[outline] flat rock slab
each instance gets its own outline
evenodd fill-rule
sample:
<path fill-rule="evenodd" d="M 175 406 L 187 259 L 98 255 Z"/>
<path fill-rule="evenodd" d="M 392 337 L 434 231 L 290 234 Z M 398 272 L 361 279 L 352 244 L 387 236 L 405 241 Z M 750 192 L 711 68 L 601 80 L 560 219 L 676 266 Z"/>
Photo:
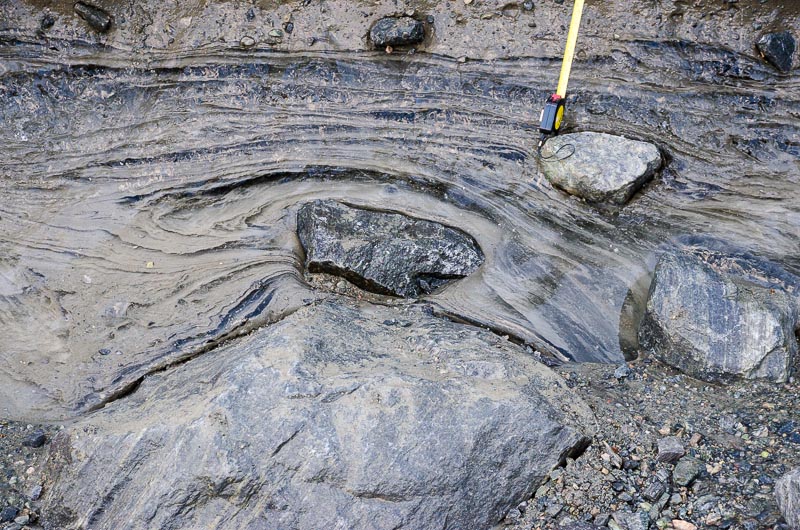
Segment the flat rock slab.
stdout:
<path fill-rule="evenodd" d="M 776 499 L 779 507 L 791 530 L 800 529 L 800 466 L 789 472 L 776 482 Z"/>
<path fill-rule="evenodd" d="M 561 378 L 513 344 L 483 330 L 432 317 L 419 308 L 400 310 L 345 300 L 334 299 L 301 309 L 278 323 L 145 380 L 135 392 L 60 432 L 49 445 L 43 510 L 45 528 L 209 529 L 222 528 L 275 529 L 312 528 L 487 528 L 501 521 L 508 511 L 530 497 L 552 469 L 587 444 L 596 424 L 590 409 L 570 391 Z M 384 324 L 402 319 L 404 326 Z"/>
<path fill-rule="evenodd" d="M 798 324 L 797 279 L 778 267 L 753 257 L 728 255 L 700 248 L 687 248 L 662 255 L 656 266 L 644 317 L 638 333 L 641 346 L 662 361 L 702 380 L 722 382 L 735 377 L 762 378 L 783 382 L 789 378 L 793 358 L 799 351 L 795 331 Z"/>
<path fill-rule="evenodd" d="M 552 185 L 589 202 L 623 205 L 647 182 L 653 177 L 662 164 L 661 154 L 656 146 L 652 144 L 603 133 L 589 132 L 582 132 L 558 136 L 548 141 L 543 155 L 554 157 L 549 159 L 543 159 L 543 170 L 546 177 Z"/>
<path fill-rule="evenodd" d="M 355 208 L 333 201 L 318 200 L 301 207 L 297 215 L 298 234 L 306 255 L 306 268 L 312 272 L 325 272 L 341 276 L 362 288 L 376 293 L 406 297 L 416 297 L 434 290 L 451 281 L 471 274 L 484 262 L 484 256 L 476 241 L 464 232 L 434 222 L 408 217 L 403 215 Z"/>

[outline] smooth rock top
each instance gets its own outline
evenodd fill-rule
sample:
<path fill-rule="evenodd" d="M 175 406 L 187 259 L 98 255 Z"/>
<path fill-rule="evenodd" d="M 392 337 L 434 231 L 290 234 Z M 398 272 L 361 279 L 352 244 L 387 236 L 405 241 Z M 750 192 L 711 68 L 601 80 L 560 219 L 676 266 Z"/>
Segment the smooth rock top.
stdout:
<path fill-rule="evenodd" d="M 780 382 L 787 381 L 798 346 L 795 331 L 798 325 L 797 280 L 778 267 L 752 257 L 728 255 L 702 248 L 687 248 L 679 251 L 666 253 L 658 260 L 639 334 L 641 347 L 662 361 L 702 380 L 723 382 L 734 377 L 764 378 Z"/>
<path fill-rule="evenodd" d="M 45 529 L 103 528 L 148 529 L 310 529 L 343 528 L 445 529 L 490 528 L 534 492 L 553 468 L 587 444 L 596 423 L 589 407 L 572 393 L 560 377 L 513 344 L 483 330 L 428 316 L 421 308 L 406 311 L 343 300 L 331 300 L 299 310 L 287 318 L 172 369 L 147 377 L 135 392 L 61 431 L 50 443 L 43 512 Z M 408 326 L 385 325 L 391 319 L 402 319 Z"/>
<path fill-rule="evenodd" d="M 791 530 L 800 530 L 800 467 L 798 467 L 788 473 L 776 482 L 776 487 L 775 492 L 778 505 Z"/>
<path fill-rule="evenodd" d="M 653 177 L 662 164 L 661 154 L 655 145 L 618 136 L 594 132 L 582 132 L 557 136 L 548 141 L 543 152 L 544 156 L 554 155 L 553 159 L 543 159 L 543 170 L 546 177 L 553 185 L 571 194 L 582 198 L 590 202 L 623 205 L 648 181 Z"/>
<path fill-rule="evenodd" d="M 381 19 L 374 24 L 370 31 L 370 38 L 375 47 L 380 48 L 388 46 L 399 46 L 415 44 L 421 42 L 424 38 L 424 26 L 422 22 L 410 17 L 387 17 Z"/>
<path fill-rule="evenodd" d="M 759 51 L 765 59 L 783 73 L 789 73 L 792 67 L 796 48 L 796 42 L 794 36 L 788 31 L 767 34 L 761 37 L 757 44 Z"/>
<path fill-rule="evenodd" d="M 406 297 L 415 297 L 430 292 L 451 281 L 471 274 L 483 263 L 484 256 L 474 239 L 463 232 L 434 222 L 417 219 L 394 213 L 379 212 L 350 207 L 334 201 L 318 201 L 303 205 L 297 215 L 298 235 L 306 253 L 306 266 L 310 272 L 325 272 L 342 276 L 364 289 L 378 293 Z"/>

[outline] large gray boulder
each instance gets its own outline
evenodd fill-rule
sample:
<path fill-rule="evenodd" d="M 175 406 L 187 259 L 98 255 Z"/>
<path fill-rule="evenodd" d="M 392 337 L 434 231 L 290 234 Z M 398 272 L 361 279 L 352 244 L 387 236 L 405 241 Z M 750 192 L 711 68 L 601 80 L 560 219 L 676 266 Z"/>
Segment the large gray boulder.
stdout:
<path fill-rule="evenodd" d="M 791 275 L 768 263 L 745 257 L 730 256 L 696 247 L 663 254 L 656 265 L 645 313 L 639 331 L 640 346 L 660 360 L 702 380 L 723 382 L 734 377 L 764 378 L 779 382 L 787 381 L 798 346 L 795 331 L 798 321 L 797 284 Z"/>
<path fill-rule="evenodd" d="M 594 427 L 592 412 L 564 385 L 562 379 L 518 347 L 486 331 L 428 316 L 421 308 L 402 310 L 345 301 L 329 301 L 302 309 L 278 323 L 176 367 L 146 378 L 136 391 L 64 430 L 51 442 L 43 510 L 45 528 L 207 529 L 380 528 L 487 528 L 502 520 L 508 511 L 531 496 L 550 470 L 586 445 Z"/>
<path fill-rule="evenodd" d="M 594 203 L 609 203 L 622 206 L 647 182 L 653 177 L 662 164 L 661 155 L 657 147 L 652 144 L 603 133 L 591 132 L 581 132 L 554 137 L 546 143 L 545 155 L 552 157 L 543 159 L 543 172 L 551 184 L 569 193 Z"/>
<path fill-rule="evenodd" d="M 297 216 L 298 234 L 306 255 L 306 266 L 310 272 L 325 272 L 342 276 L 364 289 L 383 294 L 412 297 L 430 292 L 454 279 L 469 275 L 483 263 L 484 256 L 475 240 L 465 232 L 433 222 L 409 217 L 395 213 L 380 212 L 352 207 L 333 201 L 316 200 L 301 207 Z"/>
<path fill-rule="evenodd" d="M 789 472 L 776 482 L 776 497 L 778 505 L 791 530 L 800 530 L 800 466 Z"/>

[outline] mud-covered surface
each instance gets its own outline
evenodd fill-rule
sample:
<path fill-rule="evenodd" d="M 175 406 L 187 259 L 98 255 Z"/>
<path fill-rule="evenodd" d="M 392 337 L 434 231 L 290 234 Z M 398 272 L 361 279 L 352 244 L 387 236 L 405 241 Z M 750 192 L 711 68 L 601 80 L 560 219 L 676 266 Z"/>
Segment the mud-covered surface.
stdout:
<path fill-rule="evenodd" d="M 373 25 L 384 16 L 408 15 L 425 23 L 425 39 L 414 50 L 457 58 L 481 60 L 527 57 L 559 59 L 570 18 L 570 3 L 552 0 L 530 1 L 378 1 L 307 1 L 263 0 L 239 1 L 169 0 L 152 4 L 125 0 L 96 0 L 88 3 L 104 10 L 112 19 L 110 31 L 99 31 L 77 15 L 72 0 L 30 0 L 5 3 L 2 9 L 3 34 L 23 42 L 40 42 L 45 38 L 61 52 L 75 41 L 141 54 L 139 61 L 180 52 L 198 56 L 213 56 L 240 51 L 269 50 L 313 52 L 370 50 L 374 47 L 368 36 Z M 680 0 L 626 2 L 587 2 L 582 22 L 578 61 L 622 53 L 631 41 L 655 39 L 709 45 L 721 51 L 756 57 L 756 42 L 762 33 L 797 28 L 800 7 L 792 2 L 746 0 L 705 2 Z M 408 48 L 396 52 L 406 54 Z"/>
<path fill-rule="evenodd" d="M 319 286 L 363 296 L 337 279 L 308 280 L 294 220 L 303 203 L 329 198 L 369 209 L 392 211 L 456 227 L 474 237 L 487 259 L 478 272 L 419 300 L 436 314 L 486 327 L 549 359 L 620 363 L 637 355 L 636 331 L 655 262 L 663 251 L 688 241 L 751 252 L 800 274 L 800 84 L 796 69 L 783 75 L 757 54 L 756 43 L 765 32 L 800 29 L 800 9 L 792 3 L 764 1 L 687 1 L 588 2 L 572 79 L 566 129 L 614 133 L 657 144 L 666 161 L 662 172 L 622 208 L 604 208 L 586 204 L 550 186 L 536 163 L 534 144 L 540 107 L 556 83 L 570 5 L 569 1 L 317 2 L 96 1 L 112 20 L 107 30 L 76 15 L 72 1 L 16 0 L 0 3 L 0 288 L 0 417 L 26 424 L 79 417 L 132 393 L 146 376 L 213 351 L 218 344 L 275 322 L 323 296 Z M 404 14 L 425 21 L 425 39 L 414 47 L 376 51 L 366 35 L 379 17 Z M 663 408 L 700 416 L 725 393 L 711 386 L 706 401 L 667 402 Z M 784 445 L 766 474 L 797 463 L 796 447 Z M 771 402 L 796 400 L 796 386 L 768 388 Z"/>
<path fill-rule="evenodd" d="M 215 343 L 280 318 L 309 300 L 294 223 L 296 209 L 310 200 L 331 198 L 374 209 L 390 209 L 462 229 L 476 239 L 487 256 L 480 273 L 428 297 L 440 312 L 495 329 L 556 358 L 618 362 L 637 347 L 630 339 L 657 255 L 682 237 L 711 237 L 767 257 L 797 273 L 798 173 L 797 76 L 782 76 L 753 53 L 737 53 L 719 44 L 740 28 L 791 22 L 791 12 L 761 5 L 762 15 L 745 17 L 749 3 L 696 19 L 725 21 L 720 39 L 685 41 L 676 37 L 674 16 L 647 30 L 625 27 L 621 13 L 588 9 L 584 55 L 576 62 L 569 126 L 624 134 L 656 143 L 667 157 L 667 168 L 625 208 L 608 212 L 580 202 L 551 187 L 541 176 L 533 151 L 536 116 L 559 70 L 546 41 L 535 38 L 550 13 L 569 14 L 566 6 L 546 3 L 518 17 L 532 17 L 526 54 L 509 60 L 459 62 L 455 54 L 324 51 L 283 53 L 280 47 L 183 51 L 177 39 L 170 52 L 121 45 L 137 32 L 121 23 L 102 35 L 69 13 L 19 2 L 4 7 L 2 98 L 3 188 L 2 330 L 7 346 L 0 371 L 10 394 L 5 406 L 10 418 L 58 419 L 96 408 L 131 390 L 145 374 L 209 350 Z M 239 4 L 212 4 L 231 30 L 250 22 L 233 16 Z M 619 39 L 598 40 L 593 17 L 620 28 Z M 295 36 L 303 13 L 323 8 L 288 4 L 274 10 L 296 9 Z M 61 13 L 49 29 L 33 28 L 45 12 Z M 447 31 L 476 36 L 477 27 L 455 25 Z M 454 2 L 437 7 L 459 11 L 478 8 Z M 487 31 L 496 19 L 469 18 Z M 363 50 L 369 46 L 352 39 L 344 49 Z M 170 8 L 159 4 L 149 9 L 166 17 Z M 200 11 L 191 23 L 211 23 Z M 660 28 L 660 39 L 643 36 Z M 332 3 L 325 16 L 338 16 Z M 342 14 L 342 28 L 354 17 Z"/>

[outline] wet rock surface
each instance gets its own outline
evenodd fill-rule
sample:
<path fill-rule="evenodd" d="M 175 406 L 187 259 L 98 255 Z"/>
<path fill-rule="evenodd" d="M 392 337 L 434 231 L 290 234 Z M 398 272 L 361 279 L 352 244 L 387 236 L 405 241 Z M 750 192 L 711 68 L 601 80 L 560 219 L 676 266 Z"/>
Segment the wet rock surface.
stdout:
<path fill-rule="evenodd" d="M 393 213 L 379 212 L 355 208 L 333 201 L 315 201 L 300 208 L 297 218 L 298 234 L 306 254 L 306 266 L 310 272 L 324 272 L 342 276 L 365 289 L 376 293 L 408 297 L 415 297 L 429 293 L 453 280 L 473 274 L 484 260 L 483 253 L 473 238 L 461 231 L 436 223 Z"/>
<path fill-rule="evenodd" d="M 556 359 L 622 363 L 621 333 L 635 339 L 634 321 L 618 318 L 630 298 L 639 303 L 639 279 L 651 273 L 654 253 L 678 234 L 712 231 L 800 272 L 796 257 L 798 99 L 793 80 L 754 56 L 751 23 L 792 26 L 793 11 L 741 0 L 704 19 L 702 7 L 684 5 L 674 17 L 669 2 L 604 3 L 587 6 L 587 24 L 618 28 L 618 40 L 605 31 L 584 31 L 574 79 L 576 90 L 567 127 L 607 131 L 658 143 L 669 163 L 659 179 L 613 216 L 573 199 L 547 183 L 536 160 L 531 129 L 551 81 L 556 79 L 564 43 L 551 38 L 554 19 L 568 25 L 569 5 L 543 1 L 533 9 L 505 9 L 497 16 L 488 3 L 439 2 L 414 8 L 435 18 L 424 52 L 374 53 L 366 36 L 374 20 L 408 9 L 382 2 L 367 12 L 348 1 L 273 3 L 274 9 L 240 2 L 167 1 L 141 9 L 139 3 L 102 4 L 115 16 L 115 29 L 100 35 L 74 14 L 72 2 L 0 2 L 2 73 L 2 191 L 10 196 L 0 222 L 4 246 L 0 330 L 6 348 L 0 366 L 9 418 L 38 422 L 72 417 L 102 404 L 146 374 L 243 330 L 262 315 L 265 322 L 312 295 L 302 284 L 302 255 L 294 235 L 296 207 L 316 199 L 333 199 L 440 221 L 474 235 L 488 255 L 480 273 L 433 293 L 441 313 L 500 331 Z M 276 44 L 266 44 L 288 20 L 295 25 Z M 75 153 L 70 164 L 56 164 L 65 153 Z M 46 332 L 29 333 L 43 322 Z M 68 201 L 64 186 L 75 187 Z"/>
<path fill-rule="evenodd" d="M 424 39 L 424 23 L 411 17 L 385 17 L 376 22 L 370 30 L 370 39 L 375 47 L 382 48 L 388 46 L 402 46 L 416 44 L 420 42 Z"/>
<path fill-rule="evenodd" d="M 797 279 L 774 265 L 750 256 L 735 256 L 701 248 L 692 247 L 662 255 L 656 267 L 645 314 L 639 332 L 640 345 L 661 360 L 697 378 L 712 381 L 725 381 L 734 377 L 763 378 L 784 383 L 788 378 L 798 349 L 796 331 L 798 324 L 798 308 Z"/>
<path fill-rule="evenodd" d="M 766 34 L 757 42 L 758 48 L 763 57 L 780 71 L 784 73 L 790 72 L 794 61 L 794 55 L 796 48 L 796 41 L 792 33 L 788 31 Z"/>
<path fill-rule="evenodd" d="M 662 164 L 661 154 L 656 146 L 649 143 L 603 133 L 589 132 L 582 132 L 558 136 L 548 141 L 544 153 L 549 158 L 543 159 L 544 174 L 553 185 L 569 193 L 591 202 L 623 205 L 648 181 L 653 177 Z"/>
<path fill-rule="evenodd" d="M 788 473 L 777 481 L 775 490 L 778 504 L 790 528 L 793 530 L 800 528 L 800 466 Z"/>
<path fill-rule="evenodd" d="M 74 529 L 91 520 L 96 528 L 341 528 L 486 528 L 501 520 L 509 510 L 530 496 L 543 478 L 565 458 L 580 451 L 593 433 L 594 417 L 582 401 L 572 397 L 562 379 L 512 344 L 488 332 L 428 316 L 420 307 L 404 311 L 361 303 L 329 301 L 299 311 L 276 324 L 147 380 L 133 394 L 66 429 L 51 442 L 49 481 L 43 498 L 44 528 Z M 403 318 L 412 325 L 405 327 L 384 324 L 392 318 Z"/>

